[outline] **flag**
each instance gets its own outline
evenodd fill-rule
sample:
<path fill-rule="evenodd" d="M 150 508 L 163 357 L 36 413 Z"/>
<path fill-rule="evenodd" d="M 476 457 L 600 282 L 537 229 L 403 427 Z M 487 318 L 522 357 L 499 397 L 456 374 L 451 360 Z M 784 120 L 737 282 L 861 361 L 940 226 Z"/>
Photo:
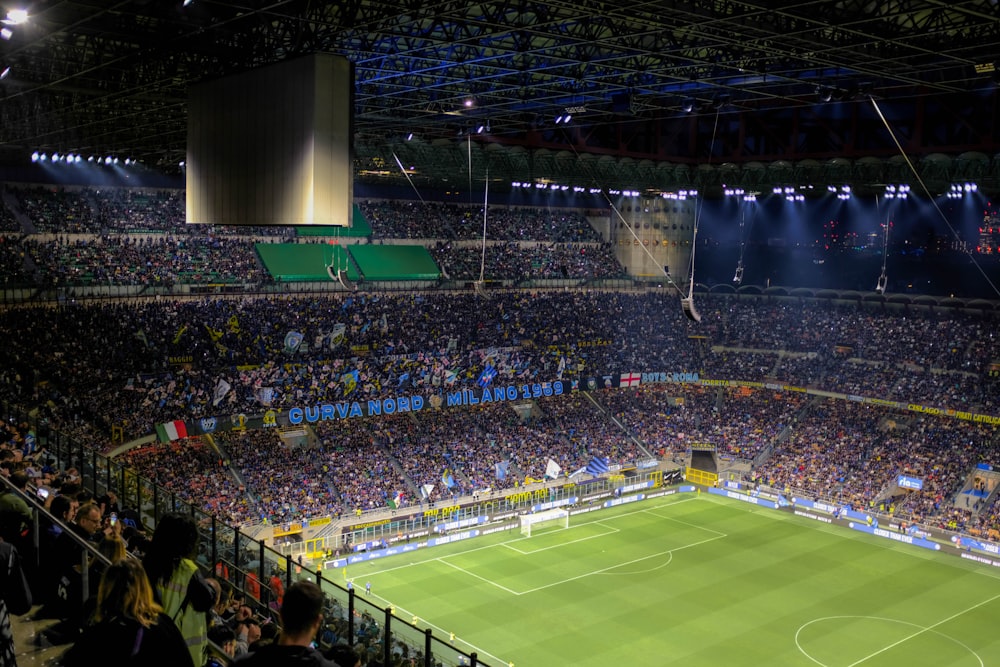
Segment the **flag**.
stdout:
<path fill-rule="evenodd" d="M 497 370 L 492 365 L 488 363 L 478 378 L 477 383 L 480 387 L 485 388 L 490 384 L 497 374 Z"/>
<path fill-rule="evenodd" d="M 594 456 L 586 467 L 586 472 L 596 476 L 608 473 L 609 469 L 608 459 L 605 457 L 598 457 Z"/>
<path fill-rule="evenodd" d="M 401 491 L 397 491 L 393 496 L 387 498 L 387 505 L 393 509 L 397 509 L 402 506 L 403 500 L 403 494 Z"/>
<path fill-rule="evenodd" d="M 352 371 L 344 374 L 340 378 L 341 383 L 344 385 L 344 396 L 346 396 L 353 392 L 356 388 L 360 375 L 359 371 L 356 369 Z"/>
<path fill-rule="evenodd" d="M 145 332 L 143 329 L 138 329 L 134 335 L 136 339 L 143 343 L 144 346 L 148 348 L 152 346 L 149 341 Z"/>
<path fill-rule="evenodd" d="M 421 486 L 420 489 L 421 496 L 425 499 L 429 498 L 430 494 L 434 491 L 436 485 L 428 483 Z"/>
<path fill-rule="evenodd" d="M 553 459 L 549 458 L 546 467 L 545 476 L 554 479 L 558 478 L 558 477 L 561 472 L 561 467 Z"/>
<path fill-rule="evenodd" d="M 233 314 L 227 322 L 227 327 L 230 332 L 235 334 L 239 334 L 241 330 L 237 315 Z"/>
<path fill-rule="evenodd" d="M 641 375 L 638 373 L 633 372 L 629 373 L 622 373 L 620 376 L 620 382 L 619 387 L 627 387 L 638 386 L 641 381 Z"/>
<path fill-rule="evenodd" d="M 441 482 L 449 489 L 455 486 L 455 482 L 452 474 L 450 470 L 446 468 L 442 473 Z"/>
<path fill-rule="evenodd" d="M 289 331 L 286 335 L 284 341 L 285 349 L 284 347 L 284 352 L 289 354 L 293 353 L 297 350 L 303 339 L 303 334 L 295 331 Z"/>
<path fill-rule="evenodd" d="M 179 344 L 180 341 L 187 329 L 187 325 L 183 325 L 176 332 L 172 341 L 173 345 Z"/>
<path fill-rule="evenodd" d="M 409 381 L 410 377 L 410 372 L 405 372 L 399 376 L 397 388 L 403 388 L 405 384 Z"/>
<path fill-rule="evenodd" d="M 207 324 L 203 324 L 212 342 L 216 342 L 220 340 L 224 334 L 224 332 L 213 328 Z"/>
<path fill-rule="evenodd" d="M 330 340 L 329 344 L 331 349 L 336 348 L 344 342 L 346 335 L 346 324 L 342 323 L 336 323 L 330 333 Z"/>
<path fill-rule="evenodd" d="M 213 406 L 218 406 L 219 404 L 229 392 L 231 385 L 224 379 L 220 378 L 215 387 L 213 393 Z"/>
<path fill-rule="evenodd" d="M 265 406 L 270 406 L 273 401 L 275 392 L 274 387 L 260 387 L 255 390 L 255 397 L 259 403 Z"/>
<path fill-rule="evenodd" d="M 185 421 L 179 420 L 156 425 L 156 430 L 158 438 L 160 442 L 167 442 L 188 437 Z"/>
<path fill-rule="evenodd" d="M 456 380 L 458 375 L 457 371 L 453 370 L 447 370 L 445 373 L 445 384 L 450 385 L 454 384 Z"/>
<path fill-rule="evenodd" d="M 559 360 L 557 372 L 557 377 L 561 380 L 566 367 L 566 356 L 561 356 Z"/>
<path fill-rule="evenodd" d="M 509 466 L 509 461 L 500 461 L 495 464 L 495 475 L 498 480 L 503 480 L 506 478 Z"/>

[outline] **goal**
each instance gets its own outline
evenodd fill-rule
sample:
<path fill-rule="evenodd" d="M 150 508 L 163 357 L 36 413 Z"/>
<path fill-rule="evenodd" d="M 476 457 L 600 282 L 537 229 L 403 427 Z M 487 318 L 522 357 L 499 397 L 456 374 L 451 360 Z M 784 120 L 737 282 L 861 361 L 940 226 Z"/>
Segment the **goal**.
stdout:
<path fill-rule="evenodd" d="M 554 526 L 565 528 L 569 528 L 569 514 L 568 510 L 561 508 L 554 508 L 520 516 L 520 533 L 525 536 L 530 537 L 533 531 Z"/>

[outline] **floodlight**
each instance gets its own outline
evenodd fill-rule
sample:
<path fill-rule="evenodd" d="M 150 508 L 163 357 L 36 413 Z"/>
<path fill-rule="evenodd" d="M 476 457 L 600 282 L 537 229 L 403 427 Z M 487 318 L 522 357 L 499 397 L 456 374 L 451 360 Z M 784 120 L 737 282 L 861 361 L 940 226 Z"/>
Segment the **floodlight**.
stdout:
<path fill-rule="evenodd" d="M 13 9 L 8 11 L 6 19 L 3 20 L 3 23 L 9 25 L 19 25 L 28 21 L 28 11 L 24 9 Z"/>

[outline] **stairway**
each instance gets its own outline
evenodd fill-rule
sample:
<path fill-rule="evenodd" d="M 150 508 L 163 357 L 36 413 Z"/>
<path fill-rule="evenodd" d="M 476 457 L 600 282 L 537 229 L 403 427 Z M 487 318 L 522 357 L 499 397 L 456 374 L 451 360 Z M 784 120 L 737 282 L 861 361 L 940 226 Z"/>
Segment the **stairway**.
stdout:
<path fill-rule="evenodd" d="M 18 667 L 54 667 L 69 645 L 50 645 L 46 643 L 40 646 L 35 644 L 36 638 L 44 630 L 57 623 L 56 619 L 33 620 L 33 616 L 41 607 L 37 604 L 29 613 L 19 617 L 11 615 L 11 622 L 15 646 L 17 663 Z"/>

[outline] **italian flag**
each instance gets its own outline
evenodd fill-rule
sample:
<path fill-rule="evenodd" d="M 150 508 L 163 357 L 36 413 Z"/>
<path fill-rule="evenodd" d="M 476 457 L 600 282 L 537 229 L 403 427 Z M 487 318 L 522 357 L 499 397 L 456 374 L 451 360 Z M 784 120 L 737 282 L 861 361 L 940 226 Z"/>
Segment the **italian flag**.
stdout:
<path fill-rule="evenodd" d="M 155 426 L 159 441 L 163 442 L 167 442 L 187 437 L 187 432 L 185 422 L 181 420 L 171 421 Z"/>

